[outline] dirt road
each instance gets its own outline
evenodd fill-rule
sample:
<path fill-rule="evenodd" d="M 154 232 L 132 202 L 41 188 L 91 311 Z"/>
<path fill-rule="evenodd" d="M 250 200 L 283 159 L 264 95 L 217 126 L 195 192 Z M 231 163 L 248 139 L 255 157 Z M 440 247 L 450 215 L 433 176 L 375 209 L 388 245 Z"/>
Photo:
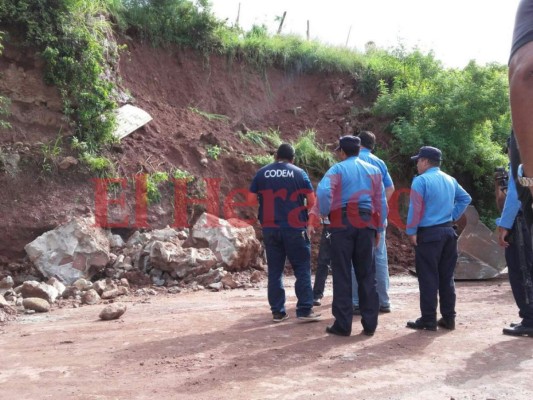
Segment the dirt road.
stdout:
<path fill-rule="evenodd" d="M 300 323 L 294 316 L 295 299 L 292 279 L 288 279 L 288 310 L 292 318 L 280 324 L 272 324 L 264 284 L 257 289 L 136 297 L 125 299 L 129 309 L 120 320 L 103 322 L 96 319 L 103 306 L 57 309 L 48 314 L 27 315 L 0 329 L 0 399 L 233 399 L 430 399 L 529 400 L 533 398 L 533 339 L 502 336 L 502 327 L 518 319 L 507 278 L 484 282 L 461 282 L 457 283 L 458 303 L 457 329 L 453 331 L 422 332 L 405 329 L 405 322 L 418 316 L 418 292 L 416 279 L 410 276 L 393 276 L 391 284 L 392 313 L 381 315 L 376 336 L 368 337 L 360 334 L 359 317 L 354 317 L 354 331 L 351 337 L 332 337 L 325 333 L 326 324 L 331 323 L 331 285 L 326 293 L 325 305 L 319 307 L 324 320 L 317 323 Z"/>

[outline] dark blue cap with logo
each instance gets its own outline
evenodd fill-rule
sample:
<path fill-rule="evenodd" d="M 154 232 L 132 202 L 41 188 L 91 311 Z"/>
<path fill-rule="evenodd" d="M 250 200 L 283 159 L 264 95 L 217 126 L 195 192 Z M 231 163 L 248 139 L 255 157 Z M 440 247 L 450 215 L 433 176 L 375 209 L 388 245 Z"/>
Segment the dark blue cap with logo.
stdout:
<path fill-rule="evenodd" d="M 335 150 L 336 151 L 342 150 L 347 151 L 352 151 L 352 152 L 360 148 L 361 141 L 359 137 L 351 136 L 352 135 L 348 135 L 341 137 L 339 140 L 339 144 Z"/>
<path fill-rule="evenodd" d="M 420 158 L 424 158 L 436 161 L 442 161 L 442 152 L 437 148 L 429 146 L 425 146 L 421 147 L 418 154 L 414 156 L 411 157 L 411 160 L 416 161 Z"/>

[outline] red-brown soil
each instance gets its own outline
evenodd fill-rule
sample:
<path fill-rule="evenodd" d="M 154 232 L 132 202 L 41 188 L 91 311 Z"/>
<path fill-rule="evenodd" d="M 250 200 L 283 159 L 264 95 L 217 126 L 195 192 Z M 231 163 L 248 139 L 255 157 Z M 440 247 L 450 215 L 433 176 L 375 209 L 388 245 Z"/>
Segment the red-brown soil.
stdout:
<path fill-rule="evenodd" d="M 247 188 L 257 166 L 245 161 L 245 156 L 274 152 L 272 148 L 263 149 L 239 137 L 238 133 L 248 130 L 278 129 L 283 140 L 292 141 L 304 130 L 314 129 L 319 144 L 331 147 L 340 135 L 363 129 L 371 129 L 377 134 L 380 144 L 386 146 L 385 122 L 374 120 L 366 110 L 370 100 L 358 96 L 355 90 L 357 82 L 350 75 L 334 74 L 304 74 L 272 68 L 261 72 L 238 61 L 217 56 L 205 57 L 192 51 L 173 48 L 156 48 L 130 40 L 121 58 L 119 71 L 122 89 L 132 96 L 134 104 L 152 114 L 152 121 L 107 150 L 105 154 L 114 161 L 118 176 L 130 178 L 136 173 L 162 171 L 169 172 L 178 167 L 199 177 L 217 179 L 220 185 L 219 206 L 221 217 L 225 197 L 232 189 Z M 93 176 L 80 166 L 62 170 L 55 164 L 67 155 L 74 155 L 69 146 L 71 132 L 61 113 L 62 105 L 56 89 L 43 82 L 43 62 L 33 50 L 20 47 L 7 36 L 4 54 L 0 58 L 0 92 L 12 99 L 10 122 L 13 128 L 0 131 L 0 148 L 4 154 L 19 154 L 19 172 L 15 175 L 3 171 L 0 175 L 0 268 L 9 266 L 9 273 L 24 270 L 24 245 L 72 216 L 94 212 L 94 195 Z M 413 255 L 401 231 L 392 226 L 389 230 L 389 250 L 392 271 L 404 270 L 412 263 Z M 165 193 L 161 203 L 148 208 L 150 229 L 162 227 L 173 223 L 172 192 Z M 53 160 L 51 171 L 43 167 L 43 145 L 52 145 L 58 138 L 62 149 L 61 154 Z M 131 225 L 134 230 L 134 196 L 132 187 L 128 187 L 127 197 Z M 223 149 L 217 161 L 207 156 L 207 146 L 217 145 Z M 227 120 L 209 120 L 193 110 L 226 116 Z M 406 177 L 395 178 L 398 188 L 405 184 Z M 250 217 L 250 210 L 240 210 L 240 216 Z M 315 183 L 321 177 L 313 177 Z"/>
<path fill-rule="evenodd" d="M 102 306 L 54 307 L 51 313 L 24 315 L 0 328 L 0 397 L 8 399 L 231 399 L 403 399 L 530 400 L 533 396 L 531 385 L 533 349 L 528 338 L 503 337 L 501 329 L 518 318 L 507 279 L 458 283 L 457 330 L 419 333 L 405 328 L 405 322 L 418 316 L 418 289 L 415 277 L 401 273 L 413 264 L 413 253 L 399 227 L 389 226 L 388 243 L 393 313 L 382 315 L 375 337 L 359 335 L 359 317 L 354 317 L 354 332 L 350 338 L 329 337 L 323 330 L 331 321 L 331 286 L 328 282 L 321 323 L 299 324 L 294 317 L 293 279 L 287 275 L 288 310 L 292 317 L 282 324 L 272 324 L 263 281 L 257 288 L 213 293 L 205 291 L 124 298 L 129 310 L 119 321 L 100 322 L 97 318 Z M 268 152 L 238 138 L 238 131 L 279 129 L 284 140 L 294 140 L 304 129 L 315 129 L 318 143 L 331 146 L 340 135 L 362 129 L 374 130 L 382 146 L 387 145 L 386 122 L 376 120 L 364 109 L 371 103 L 355 94 L 356 82 L 352 76 L 335 74 L 302 74 L 274 69 L 259 72 L 241 63 L 214 56 L 207 58 L 187 50 L 155 48 L 128 41 L 128 52 L 123 54 L 119 68 L 123 88 L 133 96 L 136 105 L 151 113 L 154 120 L 106 151 L 121 176 L 180 168 L 200 177 L 220 179 L 220 202 L 232 188 L 246 188 L 256 168 L 243 157 Z M 1 154 L 20 155 L 19 172 L 0 171 L 0 275 L 32 272 L 24 259 L 24 245 L 71 216 L 94 212 L 94 189 L 90 174 L 82 167 L 43 169 L 43 146 L 61 138 L 61 158 L 69 155 L 70 130 L 61 113 L 62 106 L 56 89 L 43 83 L 43 63 L 35 52 L 13 44 L 8 38 L 4 54 L 0 58 L 0 92 L 12 99 L 11 129 L 0 131 Z M 160 205 L 150 206 L 149 226 L 162 227 L 172 222 L 171 193 L 166 193 Z M 190 109 L 228 116 L 229 121 L 207 120 Z M 206 145 L 219 145 L 223 150 L 217 161 L 206 156 Z M 408 169 L 394 179 L 398 188 L 405 187 L 412 173 Z M 127 194 L 129 211 L 134 206 L 131 188 Z"/>

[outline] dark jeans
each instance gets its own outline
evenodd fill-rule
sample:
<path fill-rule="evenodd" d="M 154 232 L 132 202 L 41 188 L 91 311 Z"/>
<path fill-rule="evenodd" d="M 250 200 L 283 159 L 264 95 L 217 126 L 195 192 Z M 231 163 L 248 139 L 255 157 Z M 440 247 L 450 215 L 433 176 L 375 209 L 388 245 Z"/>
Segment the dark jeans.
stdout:
<path fill-rule="evenodd" d="M 519 315 L 522 319 L 523 326 L 533 327 L 533 288 L 524 285 L 524 275 L 521 266 L 520 254 L 521 250 L 519 245 L 518 234 L 518 227 L 516 221 L 508 238 L 509 245 L 505 250 L 505 256 L 508 268 L 508 275 L 513 295 L 516 303 L 519 309 Z M 525 221 L 521 221 L 524 244 L 523 254 L 524 260 L 530 279 L 533 272 L 533 258 L 532 247 L 529 230 L 527 229 Z"/>
<path fill-rule="evenodd" d="M 332 312 L 335 319 L 333 327 L 337 330 L 347 334 L 351 333 L 353 316 L 351 271 L 352 265 L 356 266 L 355 273 L 359 285 L 358 290 L 360 302 L 361 320 L 364 329 L 368 331 L 374 331 L 377 327 L 379 307 L 379 302 L 376 289 L 374 255 L 374 247 L 376 230 L 368 228 L 357 228 L 351 225 L 347 218 L 343 216 L 343 227 L 335 228 L 330 227 L 331 237 L 331 253 L 333 284 L 333 295 Z"/>
<path fill-rule="evenodd" d="M 310 243 L 305 230 L 287 229 L 279 228 L 281 229 L 267 229 L 263 231 L 263 239 L 266 251 L 268 270 L 268 299 L 272 312 L 286 312 L 285 307 L 285 290 L 283 284 L 283 274 L 285 263 L 287 257 L 292 266 L 296 280 L 295 285 L 295 291 L 297 298 L 296 312 L 297 316 L 305 316 L 312 310 L 313 294 L 311 286 Z"/>
<path fill-rule="evenodd" d="M 443 317 L 449 319 L 454 319 L 456 314 L 455 309 L 456 298 L 454 282 L 454 272 L 458 256 L 457 249 L 457 235 L 452 227 L 432 227 L 417 231 L 417 245 L 415 249 L 415 263 L 419 284 L 421 317 L 424 322 L 436 323 L 436 312 L 439 296 L 440 304 L 440 311 Z"/>
<path fill-rule="evenodd" d="M 317 267 L 315 275 L 315 279 L 313 289 L 313 295 L 314 299 L 322 299 L 324 291 L 329 269 L 331 262 L 331 244 L 327 227 L 324 225 L 322 228 L 322 232 L 319 246 L 319 250 L 317 260 Z"/>

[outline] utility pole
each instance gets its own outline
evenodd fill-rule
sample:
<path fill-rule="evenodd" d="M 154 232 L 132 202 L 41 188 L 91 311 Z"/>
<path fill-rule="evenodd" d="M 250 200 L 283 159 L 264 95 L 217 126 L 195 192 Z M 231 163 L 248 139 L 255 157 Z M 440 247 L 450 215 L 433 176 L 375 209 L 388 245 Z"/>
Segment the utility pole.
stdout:
<path fill-rule="evenodd" d="M 281 32 L 285 17 L 286 17 L 286 13 L 287 13 L 285 10 L 281 19 L 279 27 L 277 32 L 278 36 Z"/>
<path fill-rule="evenodd" d="M 348 47 L 348 44 L 350 36 L 352 26 L 350 26 L 347 37 L 345 47 Z"/>
<path fill-rule="evenodd" d="M 240 13 L 241 3 L 239 3 L 238 6 L 238 11 L 235 23 L 235 27 L 237 27 L 238 29 L 239 25 Z"/>
<path fill-rule="evenodd" d="M 310 23 L 308 19 L 307 21 L 307 32 L 306 30 L 307 41 L 311 40 L 310 39 Z"/>

